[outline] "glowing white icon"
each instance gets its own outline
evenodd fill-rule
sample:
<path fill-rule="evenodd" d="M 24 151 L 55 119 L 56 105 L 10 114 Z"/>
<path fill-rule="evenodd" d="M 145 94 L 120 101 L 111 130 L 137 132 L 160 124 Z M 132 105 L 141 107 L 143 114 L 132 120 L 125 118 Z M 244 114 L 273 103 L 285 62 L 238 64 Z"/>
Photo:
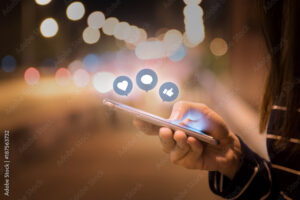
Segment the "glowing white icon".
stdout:
<path fill-rule="evenodd" d="M 116 78 L 113 83 L 113 88 L 115 92 L 119 95 L 124 96 L 128 96 L 128 94 L 132 91 L 133 87 L 133 86 L 132 82 L 130 78 L 126 76 L 120 76 Z"/>
<path fill-rule="evenodd" d="M 126 91 L 128 84 L 128 82 L 124 80 L 123 81 L 118 83 L 117 86 L 120 90 L 125 91 Z"/>
<path fill-rule="evenodd" d="M 151 75 L 147 74 L 146 74 L 141 77 L 141 81 L 143 84 L 148 85 L 152 83 L 153 81 L 153 79 Z"/>
<path fill-rule="evenodd" d="M 163 94 L 168 95 L 166 96 L 172 97 L 174 95 L 173 88 L 169 89 L 164 89 Z"/>

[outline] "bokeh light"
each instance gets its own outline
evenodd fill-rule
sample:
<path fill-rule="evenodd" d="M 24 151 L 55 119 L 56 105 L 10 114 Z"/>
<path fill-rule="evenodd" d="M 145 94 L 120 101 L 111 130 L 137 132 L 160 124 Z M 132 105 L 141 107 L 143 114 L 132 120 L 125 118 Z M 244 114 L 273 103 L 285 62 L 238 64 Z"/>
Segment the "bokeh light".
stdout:
<path fill-rule="evenodd" d="M 186 53 L 186 48 L 185 50 L 184 46 L 182 46 L 178 48 L 177 51 L 170 56 L 169 57 L 170 60 L 174 62 L 178 62 L 180 61 L 185 57 Z"/>
<path fill-rule="evenodd" d="M 89 16 L 87 20 L 88 26 L 93 27 L 91 28 L 97 29 L 102 28 L 105 23 L 105 17 L 103 13 L 99 11 L 94 11 L 96 12 L 92 12 Z"/>
<path fill-rule="evenodd" d="M 182 33 L 179 31 L 175 29 L 172 29 L 168 31 L 167 30 L 166 35 L 165 33 L 163 41 L 165 50 L 167 56 L 174 54 L 181 45 L 183 40 Z"/>
<path fill-rule="evenodd" d="M 68 66 L 68 70 L 71 72 L 73 72 L 82 67 L 82 62 L 79 60 L 75 60 L 71 62 Z"/>
<path fill-rule="evenodd" d="M 140 38 L 139 42 L 143 42 L 146 41 L 148 36 L 146 31 L 144 31 L 146 30 L 141 28 L 139 29 L 140 31 Z"/>
<path fill-rule="evenodd" d="M 35 0 L 35 2 L 39 5 L 43 6 L 48 4 L 52 1 L 50 0 Z"/>
<path fill-rule="evenodd" d="M 216 38 L 212 40 L 210 44 L 210 49 L 213 55 L 214 54 L 216 56 L 220 56 L 225 55 L 228 49 L 228 46 L 225 40 L 221 38 Z"/>
<path fill-rule="evenodd" d="M 45 18 L 47 19 L 43 20 L 40 26 L 40 31 L 43 36 L 47 38 L 54 37 L 57 33 L 59 28 L 57 23 L 55 19 L 53 18 Z"/>
<path fill-rule="evenodd" d="M 130 35 L 130 25 L 126 22 L 121 22 L 117 24 L 114 29 L 114 34 L 115 38 L 119 39 L 120 40 L 126 40 Z"/>
<path fill-rule="evenodd" d="M 98 70 L 100 65 L 100 57 L 94 54 L 87 54 L 89 55 L 85 56 L 82 62 L 83 66 L 86 70 L 90 72 L 94 72 Z"/>
<path fill-rule="evenodd" d="M 27 84 L 31 86 L 36 84 L 38 83 L 40 79 L 40 75 L 39 71 L 35 68 L 34 67 L 30 67 L 27 69 L 26 70 L 24 74 L 24 78 Z"/>
<path fill-rule="evenodd" d="M 99 72 L 95 74 L 93 80 L 93 84 L 96 90 L 101 93 L 105 93 L 111 91 L 113 87 L 113 83 L 116 77 L 115 76 L 115 75 L 109 72 Z"/>
<path fill-rule="evenodd" d="M 185 6 L 185 7 L 183 11 L 186 18 L 191 18 L 191 20 L 195 21 L 197 19 L 193 19 L 193 17 L 199 18 L 200 16 L 202 19 L 203 14 L 203 10 L 200 6 L 196 5 L 189 5 Z"/>
<path fill-rule="evenodd" d="M 105 22 L 104 26 L 102 28 L 103 32 L 107 35 L 111 35 L 110 36 L 114 34 L 114 31 L 115 27 L 119 22 L 120 21 L 116 18 L 114 17 L 110 17 L 106 19 Z"/>
<path fill-rule="evenodd" d="M 82 36 L 85 43 L 89 44 L 93 44 L 99 41 L 100 37 L 100 31 L 98 29 L 94 29 L 90 27 L 88 27 L 83 31 L 83 35 Z"/>
<path fill-rule="evenodd" d="M 193 48 L 197 46 L 197 44 L 195 44 L 189 41 L 188 37 L 187 36 L 185 32 L 183 35 L 183 43 L 186 47 L 191 48 Z"/>
<path fill-rule="evenodd" d="M 164 57 L 164 47 L 162 42 L 160 41 L 146 41 L 138 44 L 135 50 L 135 54 L 138 58 L 143 60 L 152 59 L 156 59 Z"/>
<path fill-rule="evenodd" d="M 55 76 L 55 77 L 57 84 L 62 86 L 66 85 L 70 82 L 71 74 L 68 69 L 64 68 L 60 68 L 56 71 Z"/>
<path fill-rule="evenodd" d="M 79 69 L 75 71 L 73 75 L 73 80 L 76 86 L 80 87 L 84 87 L 88 85 L 90 80 L 90 76 L 88 72 L 86 70 L 82 69 Z"/>
<path fill-rule="evenodd" d="M 126 42 L 133 44 L 135 44 L 139 41 L 141 36 L 141 32 L 139 28 L 136 26 L 130 26 L 130 32 L 129 36 L 126 40 Z"/>
<path fill-rule="evenodd" d="M 8 55 L 4 57 L 3 57 L 1 61 L 2 70 L 6 72 L 13 72 L 15 70 L 16 66 L 16 60 L 13 56 L 9 55 Z"/>
<path fill-rule="evenodd" d="M 73 21 L 75 21 L 79 20 L 83 17 L 85 13 L 85 9 L 84 5 L 80 2 L 78 1 L 74 1 L 76 2 L 73 2 L 67 7 L 66 14 L 68 18 L 69 19 Z"/>
<path fill-rule="evenodd" d="M 184 0 L 185 4 L 196 4 L 196 5 L 201 3 L 202 0 Z"/>
<path fill-rule="evenodd" d="M 187 39 L 189 42 L 191 44 L 195 46 L 196 46 L 202 42 L 204 40 L 205 36 L 204 26 L 203 19 L 203 10 L 199 5 L 192 3 L 191 4 L 187 4 L 184 9 L 184 14 L 185 20 L 184 18 L 185 26 L 185 30 Z"/>

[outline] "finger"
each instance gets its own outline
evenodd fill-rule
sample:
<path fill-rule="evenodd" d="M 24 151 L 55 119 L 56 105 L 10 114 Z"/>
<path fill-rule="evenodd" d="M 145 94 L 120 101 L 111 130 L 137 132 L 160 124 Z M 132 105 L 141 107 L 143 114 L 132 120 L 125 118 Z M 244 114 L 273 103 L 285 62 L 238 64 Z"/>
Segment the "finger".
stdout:
<path fill-rule="evenodd" d="M 207 106 L 203 104 L 199 103 L 195 103 L 186 101 L 178 101 L 173 105 L 172 112 L 169 119 L 173 120 L 177 120 L 182 119 L 185 114 L 191 109 L 199 111 L 201 113 L 206 114 L 207 112 Z"/>
<path fill-rule="evenodd" d="M 200 103 L 184 102 L 180 102 L 175 104 L 174 103 L 173 110 L 174 108 L 174 113 L 178 113 L 176 114 L 172 114 L 171 119 L 178 120 L 180 120 L 180 125 L 194 127 L 192 126 L 200 127 L 202 127 L 198 129 L 210 135 L 219 140 L 224 140 L 222 139 L 227 138 L 229 133 L 225 123 L 221 116 L 220 116 L 212 110 L 210 109 L 205 105 Z M 194 120 L 188 118 L 184 119 L 186 114 L 187 113 L 188 113 L 196 117 L 198 119 Z"/>
<path fill-rule="evenodd" d="M 140 130 L 145 133 L 149 135 L 157 135 L 159 131 L 159 127 L 144 121 L 139 119 L 134 119 L 133 122 L 134 126 L 135 126 Z"/>
<path fill-rule="evenodd" d="M 190 137 L 187 138 L 187 142 L 190 147 L 190 151 L 183 156 L 180 160 L 176 161 L 176 164 L 183 166 L 189 169 L 203 169 L 204 162 L 203 161 L 202 155 L 203 151 L 203 147 L 202 143 L 195 138 L 190 136 Z"/>
<path fill-rule="evenodd" d="M 178 120 L 182 118 L 184 114 L 185 110 L 185 108 L 186 104 L 182 101 L 178 101 L 180 102 L 176 102 L 173 106 L 171 114 L 169 118 L 171 120 Z"/>
<path fill-rule="evenodd" d="M 171 129 L 165 127 L 161 127 L 163 128 L 160 128 L 159 133 L 160 140 L 163 147 L 163 150 L 168 153 L 175 147 L 176 143 L 173 138 L 173 133 Z"/>
<path fill-rule="evenodd" d="M 187 143 L 187 137 L 185 133 L 181 131 L 176 131 L 173 137 L 176 142 L 176 146 L 174 148 L 170 153 L 170 157 L 172 162 L 177 164 L 177 162 L 184 158 L 190 150 L 190 148 L 188 144 Z"/>
<path fill-rule="evenodd" d="M 194 120 L 189 119 L 191 118 L 187 118 L 185 119 L 178 124 L 184 125 L 194 121 Z"/>
<path fill-rule="evenodd" d="M 203 151 L 203 145 L 200 141 L 195 138 L 191 136 L 187 138 L 187 142 L 191 148 L 191 151 L 198 155 L 201 155 Z"/>
<path fill-rule="evenodd" d="M 176 144 L 177 144 L 179 148 L 184 149 L 190 148 L 189 147 L 189 146 L 187 142 L 187 135 L 182 131 L 179 130 L 175 131 L 175 132 L 173 137 L 176 142 Z"/>

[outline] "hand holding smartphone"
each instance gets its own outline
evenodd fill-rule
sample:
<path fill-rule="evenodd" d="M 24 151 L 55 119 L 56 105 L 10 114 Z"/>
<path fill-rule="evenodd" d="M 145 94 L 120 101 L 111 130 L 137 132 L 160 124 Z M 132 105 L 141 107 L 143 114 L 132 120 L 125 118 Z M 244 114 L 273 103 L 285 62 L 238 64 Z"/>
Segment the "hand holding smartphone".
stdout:
<path fill-rule="evenodd" d="M 174 123 L 173 121 L 166 119 L 160 117 L 146 112 L 129 106 L 109 99 L 104 99 L 103 102 L 104 105 L 109 107 L 113 109 L 120 110 L 126 112 L 131 115 L 137 118 L 157 126 L 167 127 L 175 131 L 175 130 L 179 130 L 184 131 L 187 135 L 192 136 L 196 138 L 201 141 L 208 143 L 208 144 L 217 145 L 219 144 L 218 140 L 204 133 L 203 132 L 193 128 Z"/>

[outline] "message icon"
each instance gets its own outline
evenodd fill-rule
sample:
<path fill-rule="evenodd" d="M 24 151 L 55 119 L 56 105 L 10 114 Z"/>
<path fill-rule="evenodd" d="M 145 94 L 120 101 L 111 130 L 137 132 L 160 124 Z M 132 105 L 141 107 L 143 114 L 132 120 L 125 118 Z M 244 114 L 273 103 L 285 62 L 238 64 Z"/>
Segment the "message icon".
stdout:
<path fill-rule="evenodd" d="M 130 78 L 126 76 L 120 76 L 118 77 L 114 80 L 113 85 L 114 91 L 118 94 L 122 96 L 127 96 L 132 90 L 133 86 L 132 82 Z"/>
<path fill-rule="evenodd" d="M 153 80 L 152 76 L 151 76 L 147 74 L 145 76 L 144 74 L 141 78 L 141 82 L 146 85 L 148 85 L 152 83 L 153 81 Z"/>
<path fill-rule="evenodd" d="M 156 73 L 151 69 L 144 69 L 140 71 L 139 71 L 136 77 L 136 82 L 140 89 L 145 90 L 146 92 L 154 88 L 156 85 L 158 81 L 158 78 Z"/>
<path fill-rule="evenodd" d="M 165 101 L 169 102 L 173 101 L 177 98 L 179 94 L 179 90 L 176 84 L 175 84 L 171 82 L 167 82 L 165 83 L 161 86 L 159 90 L 159 94 L 162 100 Z"/>

